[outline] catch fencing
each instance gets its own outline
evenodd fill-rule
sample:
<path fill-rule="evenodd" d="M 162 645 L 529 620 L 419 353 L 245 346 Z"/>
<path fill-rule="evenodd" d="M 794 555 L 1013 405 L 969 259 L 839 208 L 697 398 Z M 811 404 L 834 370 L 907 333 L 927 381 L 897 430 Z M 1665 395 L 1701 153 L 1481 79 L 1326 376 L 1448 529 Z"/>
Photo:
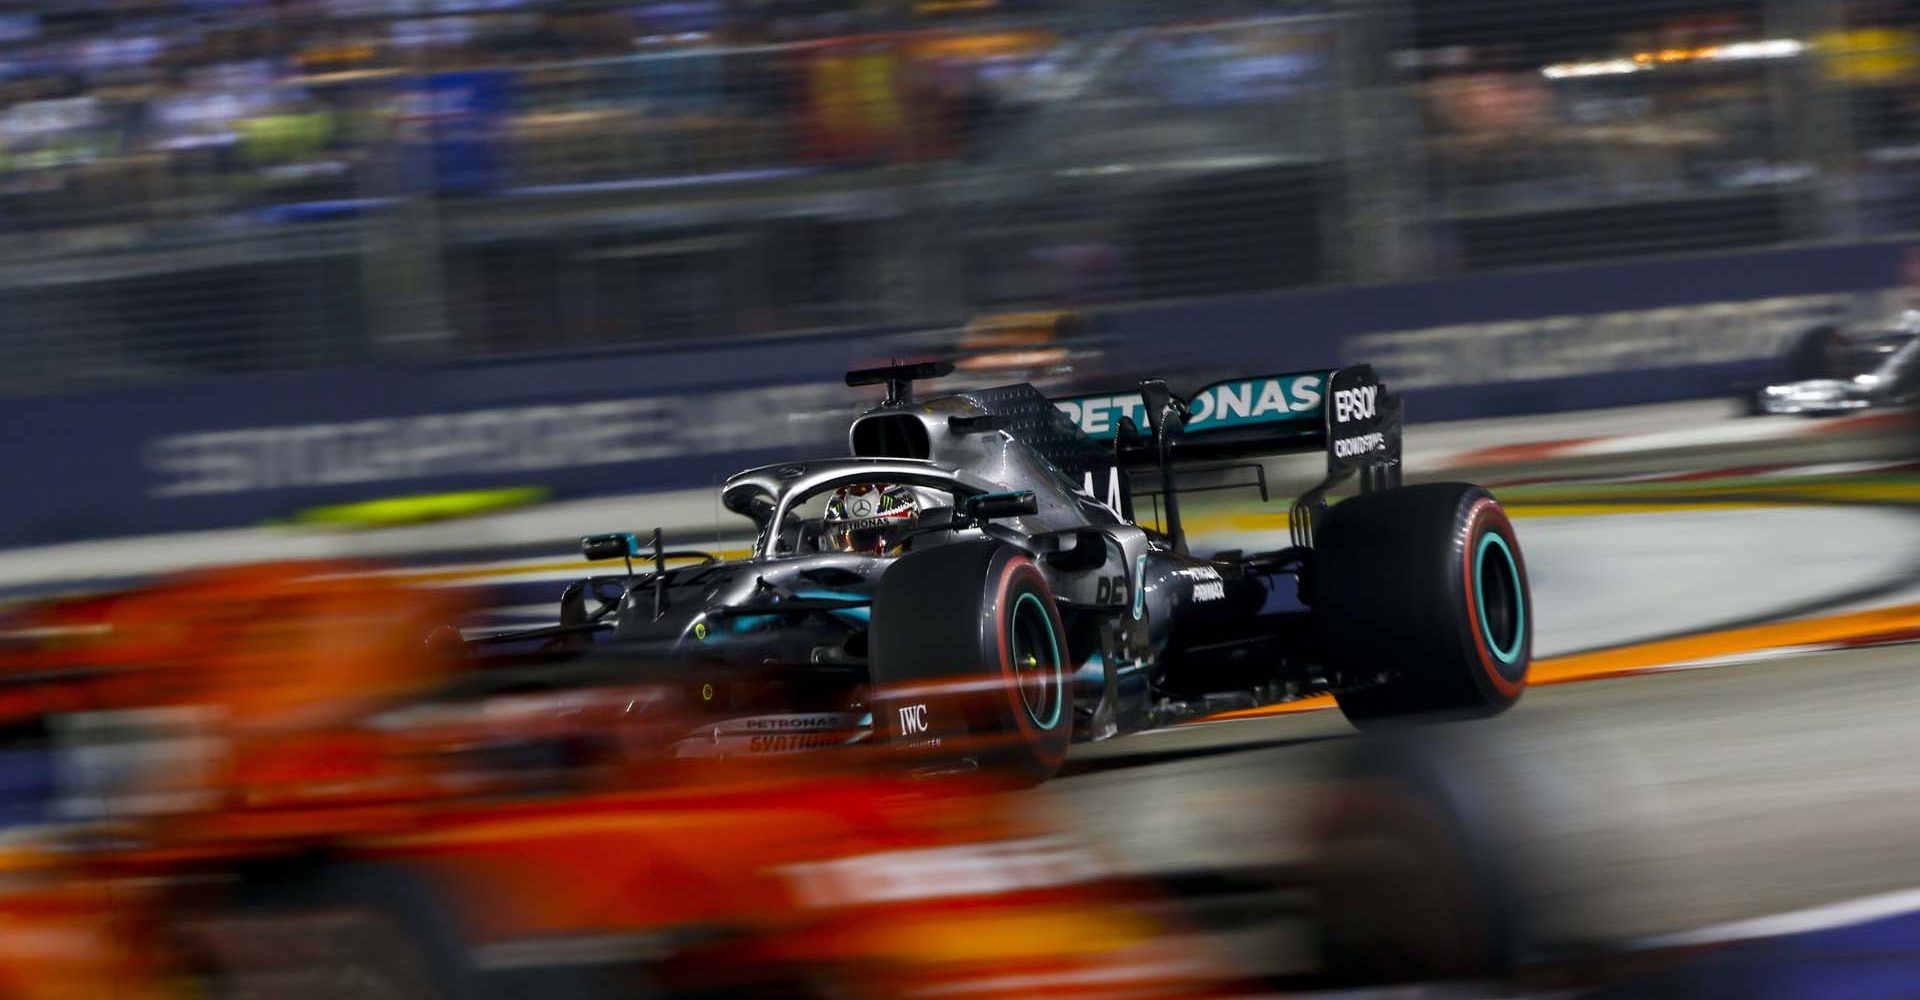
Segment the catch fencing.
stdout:
<path fill-rule="evenodd" d="M 277 27 L 166 20 L 159 0 L 120 20 L 0 25 L 9 101 L 0 113 L 0 392 L 41 392 L 377 361 L 500 357 L 809 332 L 953 325 L 982 312 L 1040 307 L 1094 309 L 1719 250 L 1896 237 L 1920 232 L 1920 25 L 1899 6 L 1783 0 L 1539 3 L 1352 0 L 1311 4 L 1114 4 L 1062 10 L 1021 3 L 977 19 L 843 24 L 822 13 L 785 38 L 641 20 L 627 4 L 438 4 L 408 16 L 336 2 L 336 17 Z M 77 40 L 97 46 L 81 76 L 33 74 Z"/>

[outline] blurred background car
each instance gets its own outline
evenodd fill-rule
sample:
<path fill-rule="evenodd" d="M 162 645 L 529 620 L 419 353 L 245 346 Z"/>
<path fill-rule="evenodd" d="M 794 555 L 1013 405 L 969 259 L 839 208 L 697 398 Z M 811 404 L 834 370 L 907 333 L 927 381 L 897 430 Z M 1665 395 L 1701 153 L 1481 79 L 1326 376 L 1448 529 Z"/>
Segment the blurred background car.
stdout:
<path fill-rule="evenodd" d="M 1827 330 L 1821 343 L 1826 356 L 1826 376 L 1767 386 L 1754 399 L 1756 413 L 1829 415 L 1882 407 L 1908 406 L 1920 398 L 1920 337 L 1910 313 L 1900 328 L 1889 331 L 1863 331 L 1847 335 Z"/>

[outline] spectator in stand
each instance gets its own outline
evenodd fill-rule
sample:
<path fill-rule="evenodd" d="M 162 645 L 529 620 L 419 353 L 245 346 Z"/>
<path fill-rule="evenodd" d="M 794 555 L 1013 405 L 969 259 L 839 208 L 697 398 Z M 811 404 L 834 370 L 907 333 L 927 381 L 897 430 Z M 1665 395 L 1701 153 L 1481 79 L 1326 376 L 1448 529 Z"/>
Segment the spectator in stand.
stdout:
<path fill-rule="evenodd" d="M 1850 179 L 1860 191 L 1861 210 L 1856 217 L 1865 236 L 1906 232 L 1920 224 L 1920 34 L 1913 29 L 1913 16 L 1904 4 L 1879 0 L 1850 0 L 1839 9 L 1839 29 L 1816 40 L 1823 79 L 1844 94 L 1848 127 L 1858 152 L 1851 163 L 1838 165 L 1853 170 Z"/>
<path fill-rule="evenodd" d="M 1562 162 L 1553 99 L 1534 67 L 1523 66 L 1514 54 L 1485 53 L 1472 64 L 1435 77 L 1423 87 L 1436 178 L 1445 204 L 1465 210 L 1539 199 L 1548 195 L 1548 189 L 1567 176 L 1566 164 Z"/>

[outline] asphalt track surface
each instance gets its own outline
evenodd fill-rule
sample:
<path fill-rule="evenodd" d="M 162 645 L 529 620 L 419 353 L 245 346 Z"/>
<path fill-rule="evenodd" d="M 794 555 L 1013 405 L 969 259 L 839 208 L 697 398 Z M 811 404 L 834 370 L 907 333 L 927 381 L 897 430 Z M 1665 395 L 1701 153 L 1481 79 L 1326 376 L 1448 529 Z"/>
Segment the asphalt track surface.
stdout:
<path fill-rule="evenodd" d="M 1468 778 L 1496 792 L 1524 832 L 1531 892 L 1566 940 L 1633 941 L 1920 885 L 1920 645 L 1906 644 L 1532 689 L 1515 709 L 1498 719 L 1450 725 L 1472 747 Z M 1074 749 L 1065 776 L 1034 794 L 1087 829 L 1122 862 L 1148 871 L 1304 861 L 1305 829 L 1326 778 L 1360 739 L 1335 710 L 1187 726 Z"/>

